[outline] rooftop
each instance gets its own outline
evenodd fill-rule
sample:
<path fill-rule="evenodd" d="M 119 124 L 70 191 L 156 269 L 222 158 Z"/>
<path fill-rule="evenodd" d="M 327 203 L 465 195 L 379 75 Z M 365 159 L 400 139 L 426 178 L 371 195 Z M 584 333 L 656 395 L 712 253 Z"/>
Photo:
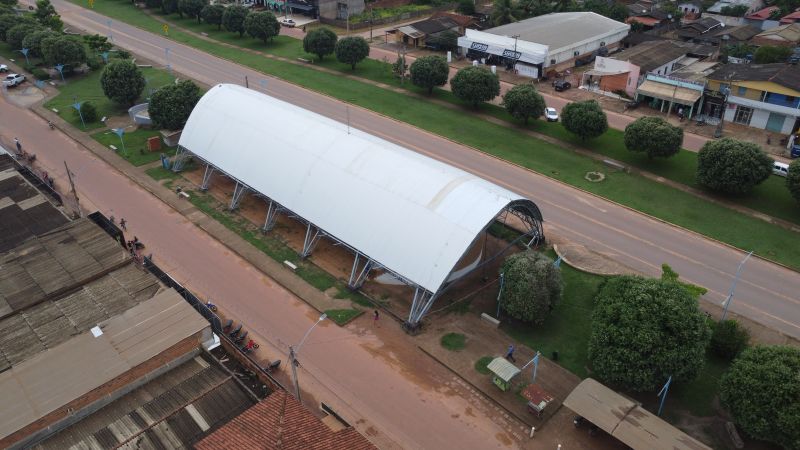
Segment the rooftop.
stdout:
<path fill-rule="evenodd" d="M 791 24 L 782 25 L 762 32 L 754 36 L 759 39 L 774 41 L 777 43 L 796 43 L 800 41 L 800 24 L 796 23 L 789 23 Z"/>
<path fill-rule="evenodd" d="M 781 10 L 778 6 L 768 6 L 745 16 L 746 19 L 755 20 L 766 20 L 770 18 L 774 12 Z"/>
<path fill-rule="evenodd" d="M 169 289 L 110 319 L 96 323 L 100 330 L 99 336 L 95 330 L 83 332 L 50 348 L 0 374 L 0 398 L 4 398 L 4 404 L 13 406 L 0 409 L 0 437 L 5 437 L 116 378 L 163 352 L 182 340 L 190 337 L 210 326 L 176 291 Z"/>
<path fill-rule="evenodd" d="M 456 28 L 460 25 L 457 22 L 451 18 L 446 16 L 439 16 L 441 17 L 431 18 L 413 23 L 404 27 L 400 27 L 401 31 L 405 28 L 412 28 L 417 30 L 424 34 L 429 35 Z"/>
<path fill-rule="evenodd" d="M 196 444 L 195 448 L 199 450 L 226 450 L 232 448 L 243 450 L 255 449 L 270 450 L 298 449 L 309 450 L 332 450 L 336 449 L 359 450 L 372 450 L 377 448 L 350 426 L 336 432 L 314 416 L 293 397 L 281 389 L 250 408 Z"/>
<path fill-rule="evenodd" d="M 687 54 L 688 50 L 672 41 L 666 40 L 660 40 L 645 42 L 625 50 L 610 57 L 620 61 L 626 61 L 639 67 L 642 73 L 646 73 Z"/>
<path fill-rule="evenodd" d="M 554 13 L 543 15 L 485 30 L 488 33 L 504 36 L 510 36 L 519 35 L 521 40 L 549 46 L 550 54 L 579 43 L 598 39 L 629 30 L 630 25 L 613 20 L 592 12 L 567 12 L 565 13 Z"/>
<path fill-rule="evenodd" d="M 780 23 L 785 24 L 796 23 L 794 22 L 800 21 L 800 11 L 796 11 L 784 16 L 780 19 Z"/>
<path fill-rule="evenodd" d="M 752 25 L 738 25 L 740 26 L 726 27 L 714 33 L 713 36 L 720 39 L 724 36 L 729 36 L 731 40 L 740 41 L 745 41 L 749 40 L 760 33 L 760 29 Z"/>
<path fill-rule="evenodd" d="M 796 66 L 778 63 L 776 64 L 727 64 L 710 74 L 707 78 L 715 80 L 729 80 L 733 82 L 740 81 L 768 81 L 793 90 L 800 91 L 800 69 Z"/>
<path fill-rule="evenodd" d="M 701 19 L 683 24 L 678 31 L 678 35 L 684 39 L 699 36 L 717 28 L 723 27 L 723 23 L 711 17 L 707 17 Z"/>

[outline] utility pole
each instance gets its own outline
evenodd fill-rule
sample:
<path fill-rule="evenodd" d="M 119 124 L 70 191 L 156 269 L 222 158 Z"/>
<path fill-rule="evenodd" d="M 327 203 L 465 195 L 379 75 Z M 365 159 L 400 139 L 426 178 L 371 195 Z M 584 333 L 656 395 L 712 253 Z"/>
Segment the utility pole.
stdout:
<path fill-rule="evenodd" d="M 75 187 L 73 178 L 72 173 L 69 168 L 65 160 L 64 163 L 70 185 L 71 193 L 73 196 L 75 201 L 77 212 L 78 217 L 82 217 L 82 214 L 79 202 L 79 198 Z"/>
<path fill-rule="evenodd" d="M 517 46 L 518 38 L 521 36 L 518 34 L 519 35 L 515 35 L 511 36 L 513 37 L 515 41 L 514 50 L 514 60 L 512 69 L 516 74 L 516 65 L 519 58 L 518 57 Z"/>
<path fill-rule="evenodd" d="M 723 100 L 721 110 L 720 119 L 717 127 L 714 133 L 714 138 L 719 138 L 722 136 L 722 132 L 724 123 L 724 118 L 727 106 L 728 98 L 731 92 L 730 85 L 730 81 L 734 75 L 734 72 L 725 77 L 727 83 L 725 87 L 720 89 L 720 91 L 723 95 Z"/>

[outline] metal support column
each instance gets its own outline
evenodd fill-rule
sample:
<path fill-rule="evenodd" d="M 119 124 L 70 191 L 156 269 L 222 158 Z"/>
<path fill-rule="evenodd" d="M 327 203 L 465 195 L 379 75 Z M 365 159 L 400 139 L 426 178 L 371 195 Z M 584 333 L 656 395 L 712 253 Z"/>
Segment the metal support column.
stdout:
<path fill-rule="evenodd" d="M 200 188 L 201 191 L 207 191 L 210 184 L 211 179 L 215 169 L 210 164 L 206 164 L 205 170 Z"/>
<path fill-rule="evenodd" d="M 237 181 L 234 190 L 231 201 L 229 206 L 229 210 L 232 211 L 237 209 L 244 194 L 248 190 L 247 186 Z"/>
<path fill-rule="evenodd" d="M 320 230 L 312 225 L 311 223 L 307 223 L 307 229 L 302 252 L 300 253 L 301 258 L 307 258 L 312 252 L 314 247 L 319 240 L 322 234 Z"/>
<path fill-rule="evenodd" d="M 414 297 L 407 324 L 409 328 L 413 329 L 417 327 L 422 318 L 432 305 L 436 296 L 423 288 L 418 286 L 415 289 Z"/>
<path fill-rule="evenodd" d="M 267 212 L 264 225 L 263 224 L 262 231 L 266 233 L 269 231 L 275 226 L 277 215 L 279 208 L 277 204 L 273 201 L 269 199 L 268 205 Z"/>
<path fill-rule="evenodd" d="M 361 257 L 360 253 L 356 253 L 348 284 L 348 288 L 352 290 L 357 290 L 363 285 L 367 278 L 369 273 L 373 267 L 373 263 L 371 259 L 365 257 L 366 261 L 359 272 L 359 264 Z"/>

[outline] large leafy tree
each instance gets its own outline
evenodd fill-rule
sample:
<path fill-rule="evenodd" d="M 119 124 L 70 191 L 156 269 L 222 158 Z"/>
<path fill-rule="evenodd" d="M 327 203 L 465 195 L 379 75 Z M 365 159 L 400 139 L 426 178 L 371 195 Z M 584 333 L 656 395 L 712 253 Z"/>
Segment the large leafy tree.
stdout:
<path fill-rule="evenodd" d="M 179 0 L 178 7 L 182 14 L 186 14 L 188 17 L 195 18 L 200 24 L 201 20 L 201 13 L 203 9 L 207 4 L 207 0 Z"/>
<path fill-rule="evenodd" d="M 452 93 L 458 98 L 476 107 L 482 102 L 489 101 L 499 95 L 500 90 L 499 77 L 487 69 L 475 66 L 469 66 L 458 71 L 454 77 L 450 80 Z"/>
<path fill-rule="evenodd" d="M 429 95 L 433 93 L 433 88 L 437 86 L 443 86 L 447 83 L 449 72 L 449 67 L 445 58 L 437 55 L 430 55 L 417 58 L 410 66 L 410 73 L 412 83 L 417 86 L 426 89 Z"/>
<path fill-rule="evenodd" d="M 73 36 L 57 35 L 58 36 L 42 38 L 41 47 L 44 59 L 49 65 L 63 64 L 70 71 L 84 64 L 87 60 L 87 56 L 86 49 L 81 39 Z"/>
<path fill-rule="evenodd" d="M 519 4 L 512 0 L 494 0 L 491 16 L 492 23 L 496 26 L 502 25 L 517 21 L 524 16 Z"/>
<path fill-rule="evenodd" d="M 363 37 L 357 36 L 350 36 L 337 41 L 335 48 L 335 55 L 337 60 L 344 64 L 349 64 L 352 70 L 354 70 L 357 63 L 358 63 L 365 59 L 369 54 L 370 48 L 368 43 Z"/>
<path fill-rule="evenodd" d="M 698 308 L 698 300 L 678 283 L 634 276 L 620 276 L 608 280 L 596 296 L 589 347 L 589 355 L 594 372 L 601 379 L 611 384 L 635 391 L 652 391 L 663 385 L 670 376 L 677 382 L 693 380 L 702 368 L 711 332 L 704 316 Z"/>
<path fill-rule="evenodd" d="M 183 128 L 191 113 L 194 107 L 200 99 L 202 94 L 199 87 L 190 80 L 184 80 L 176 84 L 172 84 L 165 86 L 154 92 L 150 99 L 148 107 L 149 115 L 156 127 L 174 130 Z"/>
<path fill-rule="evenodd" d="M 130 60 L 121 60 L 112 62 L 105 67 L 102 72 L 100 81 L 104 93 L 107 97 L 115 102 L 124 106 L 132 106 L 141 95 L 146 83 L 144 76 L 139 68 Z"/>
<path fill-rule="evenodd" d="M 36 31 L 42 30 L 41 26 L 37 24 L 30 24 L 24 23 L 15 26 L 8 30 L 6 40 L 12 50 L 18 50 L 23 48 L 23 41 L 26 36 Z"/>
<path fill-rule="evenodd" d="M 44 39 L 57 36 L 55 32 L 49 29 L 39 29 L 26 35 L 22 42 L 22 48 L 28 48 L 31 56 L 41 57 L 43 56 L 42 43 Z"/>
<path fill-rule="evenodd" d="M 574 102 L 568 104 L 561 110 L 561 119 L 563 127 L 583 140 L 599 137 L 608 130 L 608 124 L 606 115 L 597 101 L 593 100 Z"/>
<path fill-rule="evenodd" d="M 309 31 L 303 39 L 303 48 L 305 52 L 316 55 L 320 61 L 327 55 L 332 54 L 334 51 L 338 37 L 333 31 L 325 27 L 322 27 Z"/>
<path fill-rule="evenodd" d="M 510 114 L 517 119 L 523 120 L 525 124 L 528 124 L 530 118 L 536 119 L 544 113 L 545 103 L 543 97 L 539 94 L 534 86 L 529 84 L 514 85 L 503 97 L 503 105 Z"/>
<path fill-rule="evenodd" d="M 223 22 L 223 16 L 225 11 L 225 7 L 222 4 L 206 5 L 201 11 L 201 16 L 203 21 L 208 24 L 213 25 L 217 25 L 220 30 Z"/>
<path fill-rule="evenodd" d="M 242 37 L 245 31 L 244 23 L 249 13 L 248 9 L 243 6 L 238 5 L 234 5 L 225 8 L 222 19 L 223 25 L 226 30 L 230 32 L 238 33 Z"/>
<path fill-rule="evenodd" d="M 28 16 L 19 16 L 13 13 L 8 13 L 0 15 L 0 39 L 7 42 L 7 32 L 12 28 L 19 25 L 25 24 L 34 25 L 39 24 L 32 17 Z"/>
<path fill-rule="evenodd" d="M 754 62 L 758 64 L 781 63 L 785 63 L 793 51 L 791 47 L 777 46 L 762 46 L 757 49 L 754 54 Z"/>
<path fill-rule="evenodd" d="M 500 300 L 501 307 L 511 316 L 523 321 L 541 325 L 562 297 L 563 285 L 560 269 L 554 266 L 554 261 L 542 253 L 529 250 L 508 256 L 501 269 L 504 280 L 503 288 Z"/>
<path fill-rule="evenodd" d="M 36 9 L 34 13 L 35 19 L 42 25 L 56 31 L 61 31 L 63 28 L 63 23 L 59 15 L 49 0 L 36 0 Z"/>
<path fill-rule="evenodd" d="M 730 138 L 724 138 L 719 140 L 706 142 L 698 153 L 697 181 L 705 187 L 723 193 L 740 195 L 750 192 L 755 186 L 764 181 L 771 175 L 773 160 L 763 152 L 759 146 L 753 143 L 741 141 Z"/>
<path fill-rule="evenodd" d="M 84 35 L 83 37 L 84 41 L 90 49 L 97 53 L 101 53 L 109 51 L 113 48 L 113 45 L 108 41 L 108 37 L 97 34 L 92 35 Z"/>
<path fill-rule="evenodd" d="M 629 151 L 645 153 L 649 159 L 656 157 L 662 157 L 666 158 L 674 155 L 678 153 L 683 142 L 683 129 L 672 125 L 660 117 L 641 117 L 628 125 L 625 129 L 624 136 L 624 143 Z"/>
<path fill-rule="evenodd" d="M 786 449 L 800 449 L 800 348 L 787 346 L 758 346 L 746 350 L 736 359 L 720 380 L 720 399 L 722 404 L 732 415 L 735 421 L 747 435 L 757 439 L 775 443 Z"/>
<path fill-rule="evenodd" d="M 790 164 L 786 181 L 787 187 L 794 199 L 800 202 L 800 159 L 797 159 Z"/>
<path fill-rule="evenodd" d="M 261 12 L 252 13 L 247 16 L 244 24 L 247 34 L 253 38 L 262 40 L 265 44 L 280 33 L 280 25 L 275 15 L 269 11 L 263 11 Z"/>

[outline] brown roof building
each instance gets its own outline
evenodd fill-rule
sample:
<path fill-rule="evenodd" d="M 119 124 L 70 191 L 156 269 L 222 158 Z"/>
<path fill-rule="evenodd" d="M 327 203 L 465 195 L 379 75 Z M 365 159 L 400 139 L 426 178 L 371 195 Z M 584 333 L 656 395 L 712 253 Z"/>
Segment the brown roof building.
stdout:
<path fill-rule="evenodd" d="M 293 397 L 280 389 L 264 400 L 247 410 L 196 444 L 195 448 L 199 450 L 225 450 L 233 448 L 240 450 L 258 449 L 267 450 L 377 450 L 377 448 L 350 426 L 345 427 L 336 431 L 317 418 Z"/>

